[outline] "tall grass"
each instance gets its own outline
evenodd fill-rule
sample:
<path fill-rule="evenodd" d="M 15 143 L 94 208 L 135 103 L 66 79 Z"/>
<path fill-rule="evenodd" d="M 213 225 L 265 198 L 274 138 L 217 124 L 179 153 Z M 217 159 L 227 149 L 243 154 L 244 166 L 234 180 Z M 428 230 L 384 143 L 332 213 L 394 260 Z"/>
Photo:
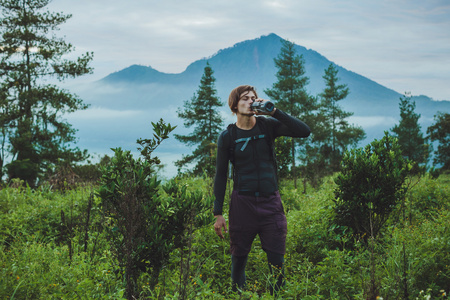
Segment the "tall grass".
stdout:
<path fill-rule="evenodd" d="M 371 277 L 370 259 L 376 262 L 377 291 L 379 299 L 413 299 L 447 299 L 450 288 L 450 196 L 450 176 L 442 176 L 437 179 L 422 177 L 409 191 L 403 205 L 397 208 L 371 250 L 347 229 L 332 225 L 334 186 L 333 178 L 327 178 L 319 189 L 295 190 L 291 182 L 281 182 L 281 192 L 288 220 L 288 232 L 286 262 L 286 286 L 279 296 L 283 299 L 366 299 Z M 0 189 L 0 299 L 124 299 L 124 281 L 118 267 L 118 263 L 111 254 L 103 229 L 109 221 L 100 214 L 99 199 L 94 198 L 90 209 L 88 203 L 93 188 L 82 188 L 62 193 L 45 189 L 7 188 Z M 139 279 L 142 299 L 269 299 L 270 271 L 258 238 L 254 241 L 247 268 L 248 288 L 240 295 L 231 293 L 230 266 L 231 261 L 228 242 L 217 238 L 211 224 L 190 232 L 184 238 L 189 239 L 188 248 L 175 250 L 163 269 L 158 283 L 154 289 L 149 288 L 149 277 L 145 272 Z M 179 178 L 193 190 L 200 189 L 206 194 L 211 193 L 212 181 L 200 178 Z M 86 228 L 88 212 L 90 217 Z"/>

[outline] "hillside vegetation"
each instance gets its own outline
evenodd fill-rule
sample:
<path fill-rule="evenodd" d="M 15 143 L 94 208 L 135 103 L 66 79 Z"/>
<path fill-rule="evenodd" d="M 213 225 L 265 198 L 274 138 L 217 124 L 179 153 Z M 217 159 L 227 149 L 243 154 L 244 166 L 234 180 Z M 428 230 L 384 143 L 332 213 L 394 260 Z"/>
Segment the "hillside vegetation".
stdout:
<path fill-rule="evenodd" d="M 404 202 L 397 206 L 376 240 L 353 234 L 343 227 L 336 227 L 330 222 L 334 212 L 334 178 L 329 178 L 316 190 L 309 188 L 306 192 L 295 190 L 291 181 L 282 182 L 281 190 L 288 221 L 288 232 L 286 262 L 286 286 L 279 296 L 283 299 L 367 299 L 370 288 L 374 282 L 379 299 L 449 299 L 450 282 L 450 176 L 444 174 L 437 179 L 426 177 L 410 179 L 410 187 Z M 125 291 L 125 279 L 107 239 L 107 232 L 113 230 L 111 220 L 102 214 L 101 201 L 95 194 L 96 187 L 81 187 L 72 190 L 54 191 L 43 186 L 36 190 L 11 186 L 0 189 L 0 299 L 123 299 Z M 141 299 L 238 299 L 269 298 L 270 273 L 258 239 L 254 243 L 248 265 L 248 289 L 240 295 L 231 293 L 229 244 L 215 235 L 210 218 L 206 225 L 194 225 L 182 236 L 183 246 L 172 251 L 167 263 L 163 266 L 156 285 L 152 288 L 149 272 L 142 272 L 138 280 Z M 178 178 L 177 183 L 185 187 L 188 194 L 202 191 L 205 200 L 211 195 L 211 180 L 202 178 Z"/>

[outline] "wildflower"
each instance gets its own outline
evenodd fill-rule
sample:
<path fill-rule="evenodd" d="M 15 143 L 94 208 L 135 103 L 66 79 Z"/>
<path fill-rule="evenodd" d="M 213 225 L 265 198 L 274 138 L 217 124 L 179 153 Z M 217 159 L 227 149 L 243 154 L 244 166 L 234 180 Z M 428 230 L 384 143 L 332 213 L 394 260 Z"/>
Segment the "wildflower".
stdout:
<path fill-rule="evenodd" d="M 21 279 L 19 278 L 21 277 L 17 276 L 17 280 Z"/>

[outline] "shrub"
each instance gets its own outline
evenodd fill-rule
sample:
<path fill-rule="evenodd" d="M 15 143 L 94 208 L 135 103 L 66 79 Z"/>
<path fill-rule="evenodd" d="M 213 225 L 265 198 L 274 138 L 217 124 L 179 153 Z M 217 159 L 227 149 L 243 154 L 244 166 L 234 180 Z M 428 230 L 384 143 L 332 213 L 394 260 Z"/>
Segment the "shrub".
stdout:
<path fill-rule="evenodd" d="M 114 149 L 114 155 L 109 163 L 103 170 L 98 194 L 101 199 L 105 215 L 110 221 L 108 232 L 113 252 L 118 260 L 125 278 L 127 299 L 135 299 L 139 294 L 138 279 L 141 273 L 146 272 L 150 273 L 150 289 L 154 288 L 158 282 L 159 275 L 171 252 L 175 249 L 183 246 L 183 237 L 187 228 L 198 219 L 200 223 L 205 209 L 210 206 L 209 201 L 204 200 L 201 192 L 187 193 L 187 187 L 179 185 L 173 180 L 161 187 L 156 175 L 154 169 L 154 165 L 159 163 L 158 157 L 152 158 L 151 154 L 174 128 L 160 120 L 157 124 L 153 123 L 154 135 L 153 139 L 137 141 L 142 146 L 141 153 L 145 159 L 134 159 L 130 152 L 119 149 Z M 160 192 L 160 188 L 164 189 L 165 195 Z"/>
<path fill-rule="evenodd" d="M 376 140 L 364 148 L 355 149 L 345 153 L 342 162 L 342 170 L 336 179 L 337 187 L 335 191 L 335 221 L 337 225 L 343 225 L 352 229 L 355 234 L 375 237 L 378 233 L 399 201 L 403 199 L 407 190 L 404 184 L 410 168 L 408 162 L 403 159 L 400 147 L 396 139 L 386 134 L 380 141 Z"/>

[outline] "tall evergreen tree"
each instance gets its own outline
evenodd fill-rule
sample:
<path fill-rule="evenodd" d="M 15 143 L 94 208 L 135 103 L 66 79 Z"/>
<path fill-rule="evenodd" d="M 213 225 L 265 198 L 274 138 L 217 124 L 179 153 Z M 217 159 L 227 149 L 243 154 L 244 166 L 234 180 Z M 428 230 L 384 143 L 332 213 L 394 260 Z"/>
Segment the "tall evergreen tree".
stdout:
<path fill-rule="evenodd" d="M 215 167 L 215 158 L 216 142 L 223 125 L 223 120 L 217 108 L 223 105 L 218 97 L 215 87 L 215 79 L 212 68 L 207 61 L 200 83 L 199 88 L 190 101 L 184 101 L 184 109 L 177 109 L 178 117 L 183 118 L 185 127 L 195 126 L 193 132 L 188 135 L 175 135 L 176 139 L 190 146 L 194 145 L 198 145 L 192 154 L 183 156 L 182 159 L 175 163 L 179 170 L 191 163 L 196 163 L 193 171 L 194 175 L 202 175 L 205 171 L 208 176 L 213 176 Z"/>
<path fill-rule="evenodd" d="M 87 153 L 69 146 L 75 142 L 75 131 L 70 124 L 61 119 L 63 114 L 73 112 L 87 107 L 81 99 L 54 85 L 45 83 L 45 78 L 54 77 L 61 81 L 69 77 L 75 77 L 88 73 L 93 70 L 88 66 L 93 57 L 93 53 L 87 53 L 75 60 L 64 59 L 63 56 L 74 51 L 73 46 L 52 34 L 61 24 L 66 22 L 71 16 L 60 13 L 52 13 L 45 9 L 51 0 L 0 0 L 1 15 L 0 66 L 0 85 L 3 97 L 1 110 L 2 114 L 6 114 L 2 120 L 3 126 L 7 125 L 10 131 L 1 133 L 7 135 L 12 161 L 7 167 L 9 178 L 18 177 L 27 181 L 30 185 L 34 185 L 39 175 L 61 161 L 68 163 L 84 159 Z"/>
<path fill-rule="evenodd" d="M 436 141 L 439 143 L 436 151 L 435 149 L 433 163 L 436 165 L 440 165 L 442 171 L 446 170 L 450 170 L 450 114 L 448 113 L 439 112 L 438 114 L 434 116 L 435 123 L 429 127 L 428 126 L 427 132 L 428 136 L 431 141 Z"/>
<path fill-rule="evenodd" d="M 314 136 L 319 145 L 319 150 L 331 172 L 338 171 L 340 163 L 343 153 L 347 150 L 348 146 L 354 146 L 366 136 L 362 128 L 350 125 L 346 119 L 354 114 L 351 112 L 345 112 L 337 102 L 346 98 L 349 93 L 349 88 L 344 84 L 338 84 L 338 69 L 331 63 L 325 71 L 324 77 L 325 82 L 325 89 L 319 96 L 320 100 L 319 109 L 319 117 L 317 124 L 321 127 Z"/>
<path fill-rule="evenodd" d="M 275 102 L 277 107 L 293 116 L 307 121 L 315 107 L 314 99 L 306 92 L 306 87 L 309 82 L 309 78 L 305 75 L 305 71 L 303 55 L 298 55 L 295 48 L 295 44 L 286 40 L 282 40 L 282 46 L 279 54 L 274 60 L 276 66 L 278 70 L 276 76 L 278 81 L 273 84 L 272 89 L 266 89 L 264 92 Z M 295 158 L 296 156 L 296 140 L 291 138 L 291 159 L 292 163 L 291 172 L 295 173 L 296 166 Z M 293 173 L 294 182 L 296 186 L 296 175 Z M 306 143 L 302 139 L 301 143 Z"/>
<path fill-rule="evenodd" d="M 419 173 L 425 168 L 428 161 L 430 151 L 430 147 L 426 139 L 421 131 L 421 127 L 418 121 L 421 115 L 416 113 L 415 112 L 416 103 L 412 99 L 410 94 L 406 94 L 400 98 L 399 106 L 400 110 L 400 120 L 399 124 L 394 126 L 391 130 L 398 139 L 402 152 L 403 157 L 408 159 L 415 163 L 411 172 L 414 173 Z"/>

